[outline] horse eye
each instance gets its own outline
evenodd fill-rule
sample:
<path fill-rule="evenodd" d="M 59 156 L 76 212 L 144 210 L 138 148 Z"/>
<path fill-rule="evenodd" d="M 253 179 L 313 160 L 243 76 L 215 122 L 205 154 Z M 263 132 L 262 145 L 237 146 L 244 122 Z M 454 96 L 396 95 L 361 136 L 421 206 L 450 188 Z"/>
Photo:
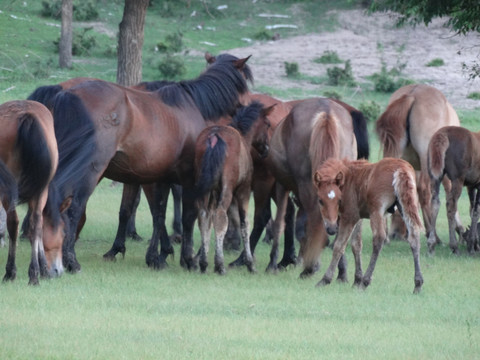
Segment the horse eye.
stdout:
<path fill-rule="evenodd" d="M 319 204 L 322 206 L 323 206 L 323 202 L 322 199 L 318 199 Z"/>

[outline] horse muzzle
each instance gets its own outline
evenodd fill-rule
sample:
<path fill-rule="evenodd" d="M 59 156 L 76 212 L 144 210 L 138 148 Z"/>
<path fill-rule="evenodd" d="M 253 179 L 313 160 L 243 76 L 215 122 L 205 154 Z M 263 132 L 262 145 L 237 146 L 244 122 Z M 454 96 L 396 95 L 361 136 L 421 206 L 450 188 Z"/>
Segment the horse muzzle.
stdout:
<path fill-rule="evenodd" d="M 338 224 L 335 223 L 333 224 L 327 221 L 324 221 L 325 227 L 327 234 L 331 236 L 331 235 L 335 235 L 338 231 Z"/>
<path fill-rule="evenodd" d="M 263 145 L 265 146 L 262 146 L 259 152 L 260 157 L 262 158 L 266 158 L 268 156 L 269 152 L 269 146 L 267 145 Z"/>
<path fill-rule="evenodd" d="M 63 274 L 64 270 L 63 263 L 61 257 L 59 258 L 61 259 L 56 259 L 50 266 L 48 270 L 48 275 L 50 278 L 54 278 L 59 277 Z"/>

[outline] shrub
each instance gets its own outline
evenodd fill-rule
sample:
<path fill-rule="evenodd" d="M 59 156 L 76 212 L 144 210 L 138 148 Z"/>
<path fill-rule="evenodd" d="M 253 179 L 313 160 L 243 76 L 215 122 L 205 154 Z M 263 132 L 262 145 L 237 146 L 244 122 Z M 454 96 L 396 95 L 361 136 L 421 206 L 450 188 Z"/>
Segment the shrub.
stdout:
<path fill-rule="evenodd" d="M 353 74 L 351 65 L 349 60 L 347 60 L 343 69 L 339 67 L 335 67 L 327 69 L 328 83 L 334 86 L 355 86 L 356 84 Z"/>
<path fill-rule="evenodd" d="M 85 55 L 89 55 L 91 50 L 96 46 L 96 39 L 92 36 L 87 34 L 88 31 L 92 30 L 92 26 L 87 28 L 83 28 L 80 32 L 74 32 L 72 42 L 72 55 L 77 56 Z M 58 47 L 60 40 L 59 38 L 53 42 L 56 47 L 58 52 Z"/>
<path fill-rule="evenodd" d="M 74 1 L 73 8 L 73 19 L 76 21 L 89 21 L 94 20 L 98 18 L 99 14 L 97 10 L 97 6 L 96 1 L 82 1 L 78 0 Z M 40 12 L 42 16 L 57 19 L 61 19 L 61 8 L 62 0 L 43 0 L 42 3 L 42 8 Z"/>
<path fill-rule="evenodd" d="M 324 91 L 322 95 L 328 98 L 332 98 L 334 99 L 341 100 L 342 98 L 342 96 L 338 93 L 335 91 Z"/>
<path fill-rule="evenodd" d="M 299 72 L 299 68 L 298 63 L 294 62 L 290 63 L 288 62 L 284 62 L 285 68 L 286 73 L 287 77 L 298 77 L 300 73 Z"/>
<path fill-rule="evenodd" d="M 181 32 L 177 32 L 172 34 L 166 35 L 164 42 L 161 42 L 157 44 L 157 48 L 159 52 L 166 53 L 173 53 L 180 52 L 183 48 L 183 35 Z"/>
<path fill-rule="evenodd" d="M 184 62 L 181 57 L 178 56 L 166 55 L 160 62 L 158 65 L 158 68 L 162 76 L 161 78 L 167 80 L 172 80 L 180 78 L 186 73 L 186 68 Z"/>
<path fill-rule="evenodd" d="M 444 63 L 443 59 L 439 58 L 435 58 L 426 64 L 427 67 L 439 67 L 444 65 Z"/>
<path fill-rule="evenodd" d="M 320 57 L 316 58 L 313 60 L 315 63 L 328 64 L 336 64 L 341 63 L 343 62 L 335 51 L 326 50 Z"/>
<path fill-rule="evenodd" d="M 471 92 L 473 93 L 469 93 L 467 97 L 468 99 L 479 100 L 480 100 L 480 92 Z"/>
<path fill-rule="evenodd" d="M 401 73 L 402 68 L 395 67 L 389 70 L 388 71 L 384 62 L 381 69 L 380 73 L 375 73 L 371 76 L 374 86 L 375 91 L 386 93 L 389 93 L 394 91 L 400 87 L 413 83 L 413 81 L 408 79 L 398 77 Z"/>
<path fill-rule="evenodd" d="M 253 38 L 257 40 L 265 40 L 263 41 L 271 40 L 273 36 L 272 35 L 270 32 L 264 29 L 262 29 L 253 35 Z"/>
<path fill-rule="evenodd" d="M 367 121 L 376 121 L 380 115 L 381 111 L 381 108 L 379 104 L 372 100 L 372 101 L 365 102 L 360 104 L 359 109 L 363 114 Z"/>

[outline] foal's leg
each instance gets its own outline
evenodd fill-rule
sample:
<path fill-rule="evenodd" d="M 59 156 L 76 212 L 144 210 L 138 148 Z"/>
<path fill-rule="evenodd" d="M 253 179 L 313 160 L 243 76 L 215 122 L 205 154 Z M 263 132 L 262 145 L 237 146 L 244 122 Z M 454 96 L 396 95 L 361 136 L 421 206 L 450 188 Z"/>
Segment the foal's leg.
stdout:
<path fill-rule="evenodd" d="M 212 222 L 211 215 L 207 208 L 209 204 L 204 204 L 204 206 L 201 206 L 198 216 L 198 223 L 201 235 L 202 243 L 198 253 L 196 257 L 199 261 L 200 271 L 205 274 L 208 264 L 208 255 L 211 236 L 211 226 Z"/>
<path fill-rule="evenodd" d="M 184 186 L 182 192 L 182 220 L 183 232 L 180 261 L 181 266 L 189 270 L 195 270 L 197 267 L 194 257 L 193 242 L 193 234 L 195 221 L 197 218 L 197 208 L 195 205 L 195 195 L 192 187 L 188 187 Z"/>
<path fill-rule="evenodd" d="M 449 245 L 453 253 L 456 254 L 458 253 L 458 243 L 456 239 L 456 235 L 455 226 L 456 224 L 455 219 L 455 215 L 457 211 L 458 200 L 461 194 L 463 186 L 463 179 L 457 179 L 452 181 L 452 188 L 450 192 L 447 197 L 447 214 L 449 229 Z"/>
<path fill-rule="evenodd" d="M 12 281 L 16 278 L 16 274 L 17 270 L 15 261 L 16 257 L 17 242 L 17 238 L 18 228 L 19 222 L 17 213 L 15 209 L 7 211 L 7 227 L 9 238 L 9 245 L 8 256 L 6 266 L 6 272 L 4 276 L 3 281 Z M 8 209 L 9 207 L 5 205 L 5 209 Z"/>
<path fill-rule="evenodd" d="M 431 221 L 428 228 L 426 226 L 427 243 L 428 247 L 428 252 L 431 256 L 434 254 L 436 243 L 437 245 L 437 237 L 435 232 L 436 224 L 437 219 L 440 206 L 439 194 L 440 186 L 440 181 L 438 180 L 431 179 L 430 184 L 432 196 L 430 209 L 431 211 Z M 447 199 L 451 192 L 451 190 L 448 194 Z"/>
<path fill-rule="evenodd" d="M 362 281 L 362 287 L 366 289 L 371 282 L 372 275 L 375 267 L 378 256 L 382 248 L 384 242 L 386 238 L 386 232 L 384 219 L 381 213 L 376 212 L 371 214 L 370 219 L 373 237 L 373 245 L 372 254 L 369 265 L 366 271 Z"/>
<path fill-rule="evenodd" d="M 359 286 L 363 278 L 362 261 L 361 256 L 363 244 L 361 234 L 363 221 L 359 220 L 355 226 L 351 237 L 351 241 L 352 251 L 354 256 L 355 262 L 355 267 L 354 286 Z"/>
<path fill-rule="evenodd" d="M 119 224 L 117 229 L 117 233 L 111 248 L 108 252 L 103 255 L 104 260 L 108 260 L 113 261 L 118 253 L 121 253 L 124 258 L 126 250 L 125 246 L 126 238 L 127 224 L 133 212 L 135 203 L 135 199 L 140 192 L 140 185 L 136 184 L 123 184 L 123 190 L 121 204 L 119 214 Z"/>
<path fill-rule="evenodd" d="M 225 204 L 230 203 L 231 199 L 231 195 L 227 197 L 227 194 L 223 193 L 223 198 L 221 203 L 216 210 L 213 221 L 215 232 L 216 243 L 214 263 L 215 263 L 214 271 L 223 276 L 226 272 L 224 264 L 223 242 L 228 226 L 228 218 L 227 214 L 228 204 L 226 207 Z"/>
<path fill-rule="evenodd" d="M 344 253 L 350 236 L 355 225 L 355 222 L 344 223 L 340 219 L 338 234 L 333 245 L 333 251 L 332 258 L 330 264 L 325 273 L 321 281 L 317 283 L 317 286 L 324 286 L 330 284 L 332 280 L 340 259 Z"/>
<path fill-rule="evenodd" d="M 277 183 L 276 186 L 277 211 L 274 223 L 274 237 L 272 242 L 272 246 L 270 254 L 270 261 L 266 269 L 267 272 L 276 272 L 278 268 L 277 269 L 278 247 L 279 243 L 279 239 L 285 227 L 285 217 L 288 200 L 288 192 L 281 184 Z"/>
<path fill-rule="evenodd" d="M 458 210 L 455 215 L 456 229 L 457 234 L 458 234 L 460 240 L 463 239 L 463 235 L 465 231 L 465 229 L 461 222 L 461 221 Z M 451 186 L 452 188 L 451 181 L 446 177 L 444 177 L 442 181 L 443 186 L 445 190 L 446 195 L 448 196 L 448 195 L 451 191 Z"/>
<path fill-rule="evenodd" d="M 296 265 L 297 261 L 295 246 L 294 238 L 295 224 L 295 208 L 292 198 L 288 197 L 287 207 L 285 217 L 284 243 L 284 253 L 282 259 L 278 264 L 278 268 L 284 269 L 291 264 Z"/>
<path fill-rule="evenodd" d="M 420 233 L 419 229 L 410 227 L 408 230 L 408 236 L 407 241 L 409 242 L 412 252 L 414 260 L 414 272 L 415 270 L 414 281 L 415 285 L 414 289 L 414 293 L 419 293 L 421 289 L 423 282 L 423 277 L 420 268 L 419 254 L 420 252 Z M 405 222 L 408 224 L 408 221 Z"/>
<path fill-rule="evenodd" d="M 478 241 L 477 224 L 480 217 L 480 192 L 477 188 L 473 188 L 472 192 L 474 195 L 474 201 L 473 206 L 471 212 L 471 223 L 469 236 L 467 240 L 467 249 L 469 253 L 474 253 L 475 249 L 475 246 Z"/>
<path fill-rule="evenodd" d="M 240 231 L 244 246 L 245 258 L 245 262 L 247 267 L 250 272 L 255 272 L 253 257 L 251 252 L 249 234 L 249 224 L 248 220 L 247 215 L 250 193 L 250 189 L 249 185 L 244 187 L 246 188 L 237 190 L 236 200 L 238 208 L 238 213 L 240 221 Z"/>

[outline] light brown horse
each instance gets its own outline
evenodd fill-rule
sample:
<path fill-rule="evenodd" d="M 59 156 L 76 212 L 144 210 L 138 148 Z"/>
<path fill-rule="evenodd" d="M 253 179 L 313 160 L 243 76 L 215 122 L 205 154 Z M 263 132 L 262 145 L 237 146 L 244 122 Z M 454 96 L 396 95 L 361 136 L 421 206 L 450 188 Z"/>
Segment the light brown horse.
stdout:
<path fill-rule="evenodd" d="M 365 288 L 370 284 L 372 275 L 380 252 L 387 235 L 384 215 L 398 205 L 402 210 L 402 217 L 408 229 L 408 240 L 413 254 L 415 271 L 414 280 L 415 285 L 414 293 L 418 293 L 421 289 L 423 282 L 419 261 L 421 221 L 419 213 L 419 206 L 415 176 L 415 171 L 409 163 L 401 159 L 385 158 L 374 164 L 369 163 L 365 160 L 351 161 L 332 158 L 323 163 L 315 172 L 313 179 L 316 189 L 320 209 L 327 233 L 334 236 L 338 232 L 334 245 L 331 263 L 322 279 L 317 285 L 326 285 L 330 283 L 339 260 L 344 253 L 349 238 L 360 219 L 370 219 L 373 238 L 373 247 L 372 254 L 367 271 L 363 274 L 361 262 L 361 255 L 362 243 L 352 239 L 352 247 L 356 265 L 354 285 Z"/>
<path fill-rule="evenodd" d="M 68 124 L 76 121 L 77 106 L 83 106 L 87 111 L 81 114 L 82 118 L 87 118 L 94 123 L 97 150 L 91 166 L 82 176 L 83 184 L 74 194 L 72 205 L 69 209 L 69 221 L 64 246 L 64 263 L 69 271 L 75 272 L 81 269 L 74 251 L 75 231 L 88 199 L 101 177 L 132 184 L 143 184 L 156 183 L 152 193 L 147 195 L 154 222 L 154 231 L 145 260 L 150 267 L 161 268 L 166 265 L 166 259 L 173 251 L 165 226 L 166 200 L 171 182 L 183 185 L 183 225 L 184 235 L 180 260 L 182 265 L 189 269 L 194 269 L 193 238 L 193 228 L 196 217 L 193 194 L 194 177 L 193 164 L 195 142 L 199 133 L 206 125 L 206 121 L 233 115 L 240 103 L 240 98 L 248 89 L 246 80 L 251 73 L 246 65 L 248 58 L 242 59 L 236 58 L 227 63 L 214 64 L 196 79 L 174 83 L 152 92 L 141 91 L 102 81 L 86 81 L 58 94 L 54 106 L 54 119 Z M 118 252 L 125 254 L 125 237 L 115 240 L 111 249 L 103 256 L 107 259 L 113 259 Z M 59 114 L 62 109 L 70 109 L 70 118 Z M 124 208 L 124 215 L 127 219 L 132 211 Z M 135 199 L 128 199 L 127 203 L 133 204 Z M 160 255 L 157 248 L 160 240 L 161 244 Z"/>
<path fill-rule="evenodd" d="M 199 210 L 198 220 L 202 239 L 202 244 L 197 257 L 199 261 L 201 271 L 205 272 L 208 264 L 207 260 L 212 222 L 215 231 L 216 241 L 214 271 L 220 274 L 225 274 L 223 250 L 223 243 L 228 225 L 228 218 L 227 213 L 232 202 L 236 202 L 240 224 L 240 231 L 244 246 L 245 259 L 248 269 L 253 273 L 254 267 L 249 241 L 248 207 L 250 196 L 253 171 L 253 163 L 250 153 L 253 147 L 261 157 L 268 156 L 269 140 L 268 131 L 270 123 L 267 117 L 273 107 L 264 109 L 262 104 L 258 102 L 252 102 L 251 104 L 238 110 L 232 121 L 231 126 L 212 125 L 206 128 L 198 136 L 195 149 L 195 162 L 196 184 L 199 198 L 198 202 Z"/>
<path fill-rule="evenodd" d="M 6 102 L 0 106 L 0 126 L 2 130 L 0 134 L 0 189 L 1 203 L 7 212 L 7 227 L 10 240 L 8 256 L 4 281 L 11 281 L 15 279 L 17 269 L 15 264 L 18 228 L 18 218 L 16 210 L 17 203 L 27 203 L 32 215 L 29 224 L 29 237 L 31 245 L 31 256 L 29 270 L 29 284 L 35 285 L 39 283 L 39 276 L 58 275 L 63 272 L 61 242 L 56 242 L 51 237 L 43 238 L 43 212 L 46 205 L 50 183 L 58 166 L 58 152 L 54 129 L 53 117 L 48 109 L 43 105 L 37 102 L 24 100 Z"/>
<path fill-rule="evenodd" d="M 435 228 L 440 203 L 439 196 L 439 184 L 447 176 L 452 185 L 451 190 L 447 195 L 447 214 L 449 229 L 449 245 L 454 253 L 458 253 L 458 244 L 455 234 L 457 205 L 463 186 L 467 186 L 470 203 L 471 224 L 469 234 L 467 238 L 467 248 L 470 253 L 478 249 L 477 223 L 480 217 L 480 132 L 473 132 L 461 127 L 444 127 L 436 132 L 431 139 L 428 150 L 429 171 L 431 180 L 432 200 L 432 227 Z M 429 251 L 433 253 L 436 243 L 435 238 L 429 235 L 428 240 Z"/>
<path fill-rule="evenodd" d="M 403 86 L 393 93 L 386 109 L 376 122 L 376 130 L 383 148 L 383 156 L 401 158 L 409 162 L 417 172 L 417 184 L 424 222 L 428 238 L 434 237 L 439 241 L 434 228 L 431 227 L 430 204 L 431 197 L 427 158 L 428 145 L 434 133 L 439 129 L 445 126 L 460 126 L 459 118 L 451 105 L 440 91 L 430 86 L 421 84 Z M 451 186 L 446 177 L 443 183 L 447 195 Z M 463 233 L 463 228 L 457 215 L 457 230 Z M 431 230 L 435 233 L 430 235 Z"/>
<path fill-rule="evenodd" d="M 295 105 L 287 117 L 277 126 L 272 137 L 270 154 L 268 158 L 269 166 L 275 177 L 276 181 L 277 212 L 274 224 L 274 236 L 270 260 L 267 270 L 275 271 L 277 267 L 276 259 L 278 254 L 278 241 L 284 227 L 284 219 L 289 191 L 294 193 L 306 215 L 306 242 L 300 250 L 304 263 L 304 270 L 301 276 L 313 274 L 318 268 L 318 257 L 327 242 L 327 238 L 320 212 L 316 199 L 315 189 L 312 183 L 312 168 L 317 168 L 326 160 L 331 157 L 357 159 L 357 142 L 354 131 L 355 123 L 347 110 L 336 102 L 325 98 L 317 98 L 302 101 Z"/>

